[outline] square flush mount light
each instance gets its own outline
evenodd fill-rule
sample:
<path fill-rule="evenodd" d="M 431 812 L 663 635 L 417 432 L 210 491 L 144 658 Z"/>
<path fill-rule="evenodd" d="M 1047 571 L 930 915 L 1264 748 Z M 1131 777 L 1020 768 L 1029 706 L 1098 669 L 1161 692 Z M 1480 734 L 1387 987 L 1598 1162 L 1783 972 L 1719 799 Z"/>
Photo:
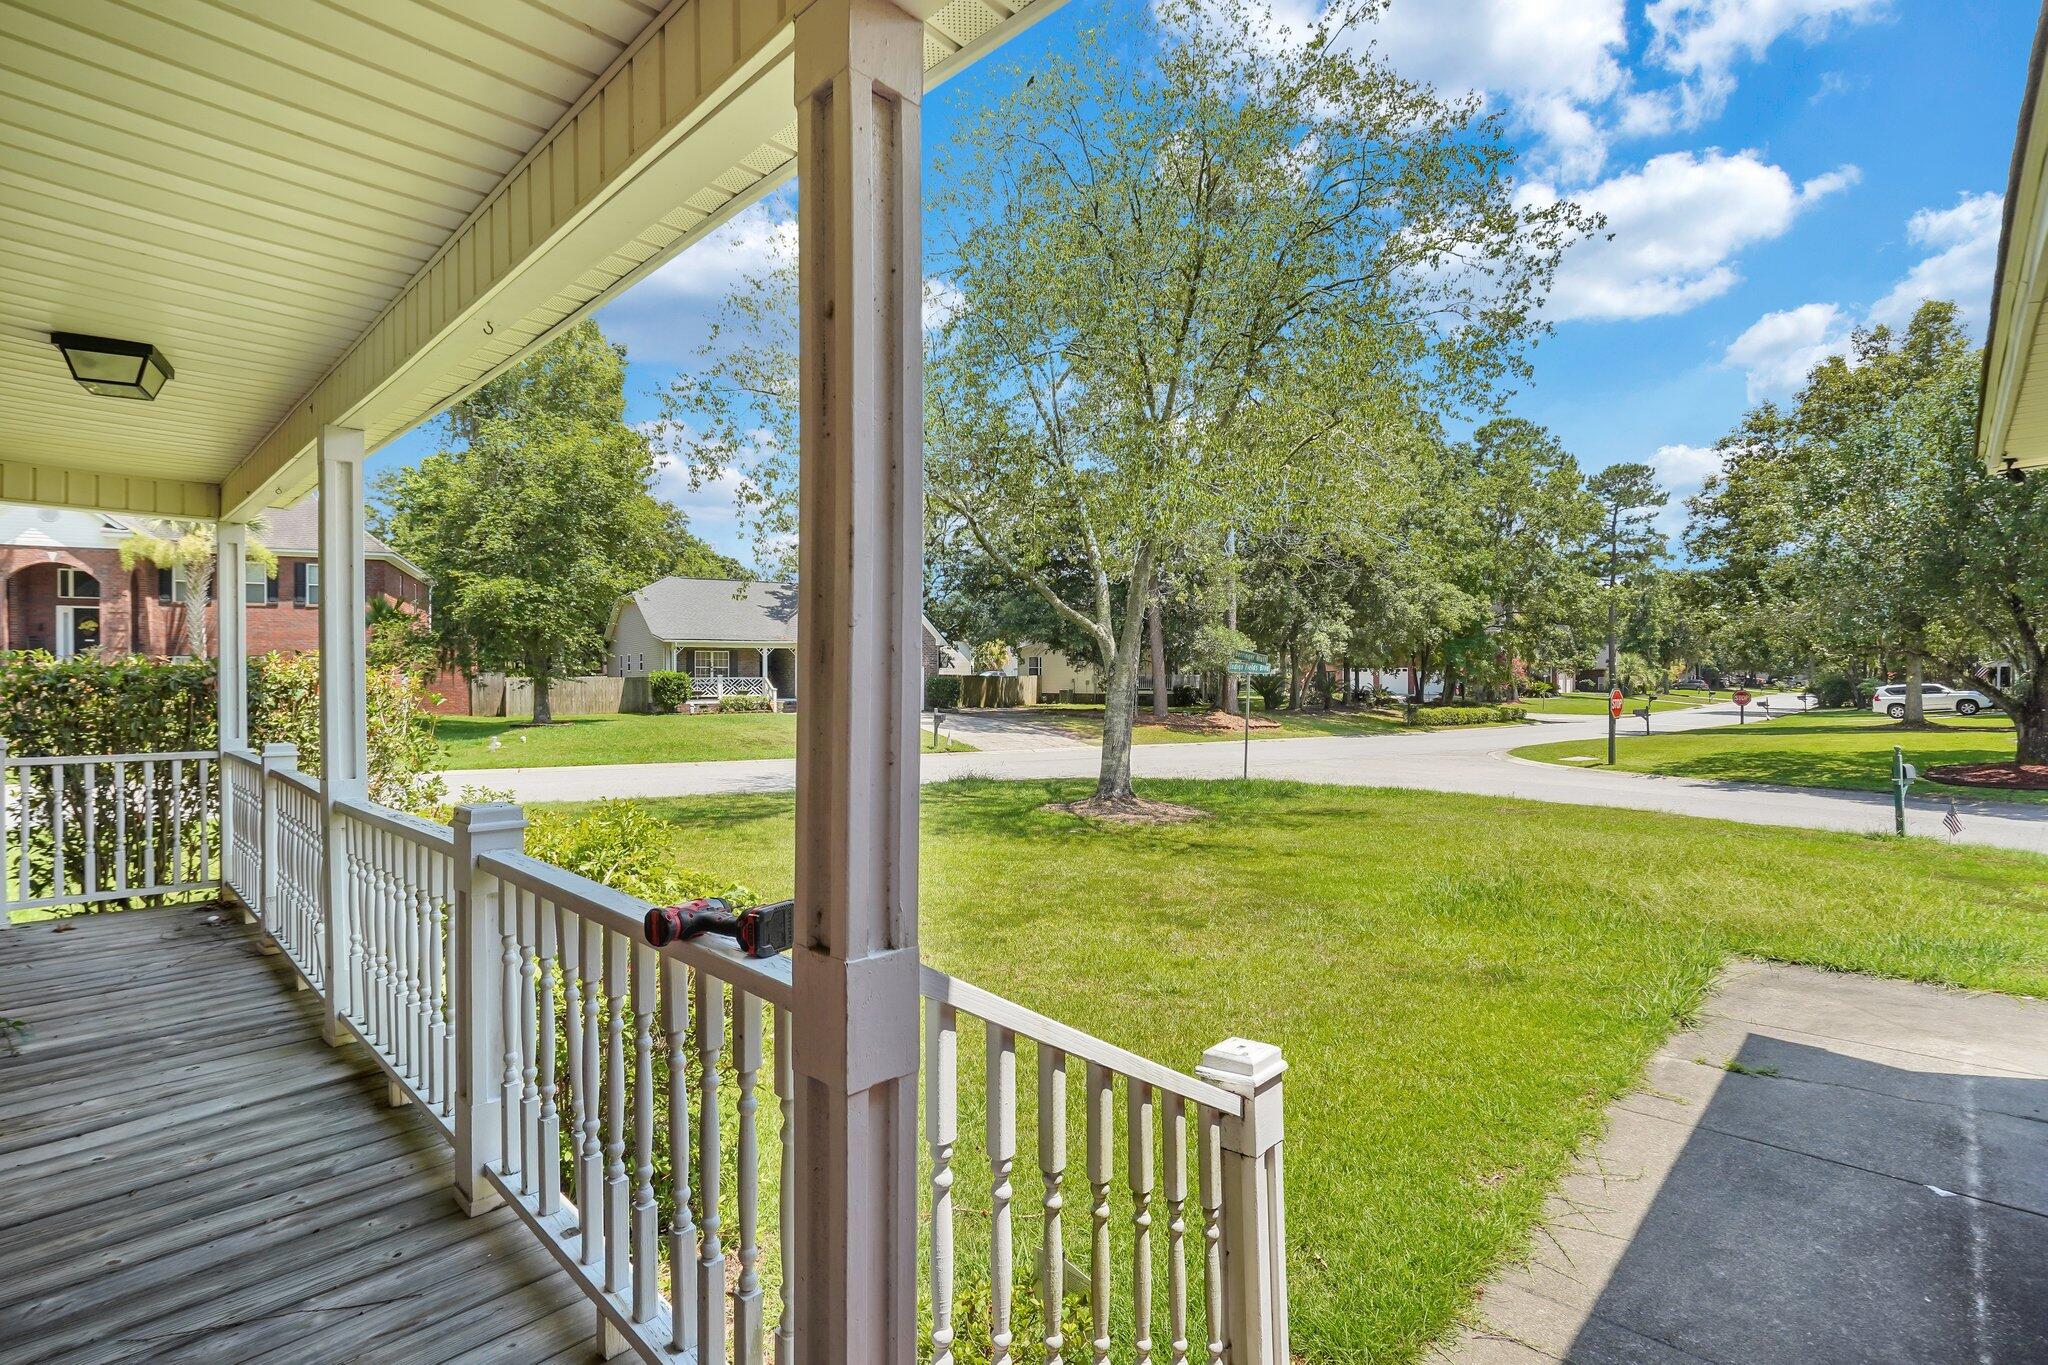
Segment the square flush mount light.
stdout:
<path fill-rule="evenodd" d="M 152 401 L 175 372 L 161 351 L 146 343 L 60 332 L 51 333 L 51 342 L 61 350 L 74 379 L 88 391 L 98 395 Z"/>

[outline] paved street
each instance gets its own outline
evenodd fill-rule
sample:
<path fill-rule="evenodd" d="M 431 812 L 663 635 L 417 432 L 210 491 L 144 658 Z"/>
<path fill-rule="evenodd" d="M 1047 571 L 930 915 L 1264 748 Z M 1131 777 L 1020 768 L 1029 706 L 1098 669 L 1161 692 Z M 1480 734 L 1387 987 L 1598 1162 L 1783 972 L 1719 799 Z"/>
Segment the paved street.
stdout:
<path fill-rule="evenodd" d="M 1892 803 L 1886 794 L 1734 784 L 1565 767 L 1510 758 L 1508 750 L 1536 743 L 1604 735 L 1605 717 L 1547 717 L 1525 726 L 1406 732 L 1366 737 L 1254 740 L 1250 746 L 1251 776 L 1306 782 L 1474 793 L 1565 803 L 1650 810 L 1763 824 L 1867 832 L 1891 831 Z M 513 769 L 448 774 L 453 792 L 467 785 L 511 792 L 516 800 L 531 802 L 788 790 L 794 784 L 793 760 Z M 967 776 L 1006 778 L 1093 777 L 1098 763 L 1096 748 L 1069 742 L 1059 745 L 924 756 L 921 776 L 928 782 Z M 2048 852 L 2048 806 L 1966 800 L 1956 803 L 1964 823 L 1961 841 Z M 1218 779 L 1239 776 L 1245 757 L 1237 744 L 1214 742 L 1139 746 L 1133 762 L 1138 777 Z M 1722 703 L 1691 710 L 1657 713 L 1652 726 L 1661 733 L 1738 723 L 1734 706 Z M 1947 799 L 1909 801 L 1908 831 L 1943 838 Z M 1773 697 L 1781 712 L 1797 703 Z"/>

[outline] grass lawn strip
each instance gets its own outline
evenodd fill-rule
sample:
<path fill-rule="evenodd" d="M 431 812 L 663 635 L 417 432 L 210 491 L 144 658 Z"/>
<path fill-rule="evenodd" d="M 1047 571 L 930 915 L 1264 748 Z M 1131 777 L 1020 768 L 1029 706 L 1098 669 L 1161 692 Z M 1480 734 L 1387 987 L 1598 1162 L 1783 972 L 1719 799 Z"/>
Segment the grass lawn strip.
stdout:
<path fill-rule="evenodd" d="M 1923 774 L 1941 764 L 2011 762 L 2016 752 L 2014 730 L 2002 716 L 1939 719 L 1927 730 L 1904 730 L 1886 717 L 1863 711 L 1833 711 L 1787 715 L 1769 722 L 1660 735 L 1620 734 L 1616 768 L 1627 771 L 1701 779 L 1851 790 L 1889 791 L 1892 751 L 1896 744 Z M 1517 757 L 1589 768 L 1592 757 L 1604 767 L 1605 743 L 1604 739 L 1536 745 L 1513 750 Z M 2048 801 L 2048 794 L 1937 782 L 1923 777 L 1913 788 L 1914 794 L 1994 801 Z"/>
<path fill-rule="evenodd" d="M 1455 1323 L 1491 1270 L 1524 1248 L 1545 1196 L 1662 1040 L 1689 1021 L 1730 954 L 2039 996 L 2048 989 L 2048 861 L 2021 853 L 1477 797 L 1271 783 L 1144 782 L 1146 796 L 1201 807 L 1211 818 L 1178 825 L 1122 827 L 1077 821 L 1039 808 L 1087 794 L 1086 783 L 969 781 L 925 789 L 922 850 L 922 952 L 939 967 L 1166 1064 L 1190 1069 L 1206 1047 L 1232 1034 L 1278 1043 L 1286 1051 L 1291 1295 L 1296 1349 L 1309 1362 L 1413 1359 Z M 673 828 L 680 861 L 774 897 L 791 890 L 792 799 L 786 794 L 649 801 Z M 981 1037 L 964 1027 L 957 1191 L 963 1334 L 983 1335 L 989 1171 L 981 1150 Z M 1016 1224 L 1020 1288 L 1039 1238 L 1031 1049 L 1020 1055 Z M 1085 1265 L 1087 1205 L 1079 1089 L 1069 1095 L 1068 1256 Z M 1128 1283 L 1130 1205 L 1121 1169 L 1112 1188 L 1119 1283 Z M 1164 1332 L 1164 1209 L 1153 1219 Z M 1128 1308 L 1119 1308 L 1115 1337 L 1128 1352 Z M 1019 1303 L 1020 1341 L 1036 1330 Z"/>
<path fill-rule="evenodd" d="M 560 717 L 550 726 L 536 727 L 525 721 L 496 718 L 451 716 L 438 718 L 437 734 L 446 752 L 446 767 L 456 770 L 794 758 L 797 716 L 788 713 L 713 713 L 695 716 L 632 714 L 573 715 Z M 941 746 L 945 751 L 973 752 L 973 745 L 946 736 Z M 934 751 L 928 726 L 922 731 L 924 751 Z M 501 742 L 498 750 L 488 748 L 493 736 Z"/>

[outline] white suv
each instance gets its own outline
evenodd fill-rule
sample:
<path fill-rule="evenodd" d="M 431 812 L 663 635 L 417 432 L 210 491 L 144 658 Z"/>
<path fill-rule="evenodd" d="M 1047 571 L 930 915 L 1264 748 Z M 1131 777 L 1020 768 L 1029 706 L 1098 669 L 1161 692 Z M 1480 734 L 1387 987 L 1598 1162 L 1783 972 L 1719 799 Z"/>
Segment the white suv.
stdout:
<path fill-rule="evenodd" d="M 1937 683 L 1926 683 L 1921 686 L 1923 710 L 1929 712 L 1951 710 L 1962 716 L 1972 716 L 1992 705 L 1989 698 L 1975 691 L 1953 689 Z M 1886 685 L 1878 688 L 1873 695 L 1871 709 L 1895 719 L 1903 719 L 1906 714 L 1906 699 L 1908 691 L 1907 685 Z"/>

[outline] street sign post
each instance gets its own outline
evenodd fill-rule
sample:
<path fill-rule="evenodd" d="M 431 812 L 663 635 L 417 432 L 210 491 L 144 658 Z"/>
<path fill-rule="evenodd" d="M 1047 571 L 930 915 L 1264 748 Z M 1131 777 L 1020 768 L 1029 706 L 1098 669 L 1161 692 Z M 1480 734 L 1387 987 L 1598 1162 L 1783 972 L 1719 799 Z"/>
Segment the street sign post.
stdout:
<path fill-rule="evenodd" d="M 1618 720 L 1622 713 L 1624 700 L 1624 694 L 1618 686 L 1611 689 L 1609 696 L 1609 717 L 1607 755 L 1607 763 L 1611 768 L 1616 762 L 1616 736 Z"/>
<path fill-rule="evenodd" d="M 1751 694 L 1745 689 L 1738 688 L 1732 695 L 1732 699 L 1738 707 L 1739 723 L 1746 724 L 1746 708 L 1751 700 Z"/>
<path fill-rule="evenodd" d="M 1903 748 L 1894 746 L 1893 779 L 1895 816 L 1895 832 L 1902 837 L 1906 834 L 1906 796 L 1909 788 L 1917 779 L 1919 775 L 1916 767 L 1903 759 Z"/>

